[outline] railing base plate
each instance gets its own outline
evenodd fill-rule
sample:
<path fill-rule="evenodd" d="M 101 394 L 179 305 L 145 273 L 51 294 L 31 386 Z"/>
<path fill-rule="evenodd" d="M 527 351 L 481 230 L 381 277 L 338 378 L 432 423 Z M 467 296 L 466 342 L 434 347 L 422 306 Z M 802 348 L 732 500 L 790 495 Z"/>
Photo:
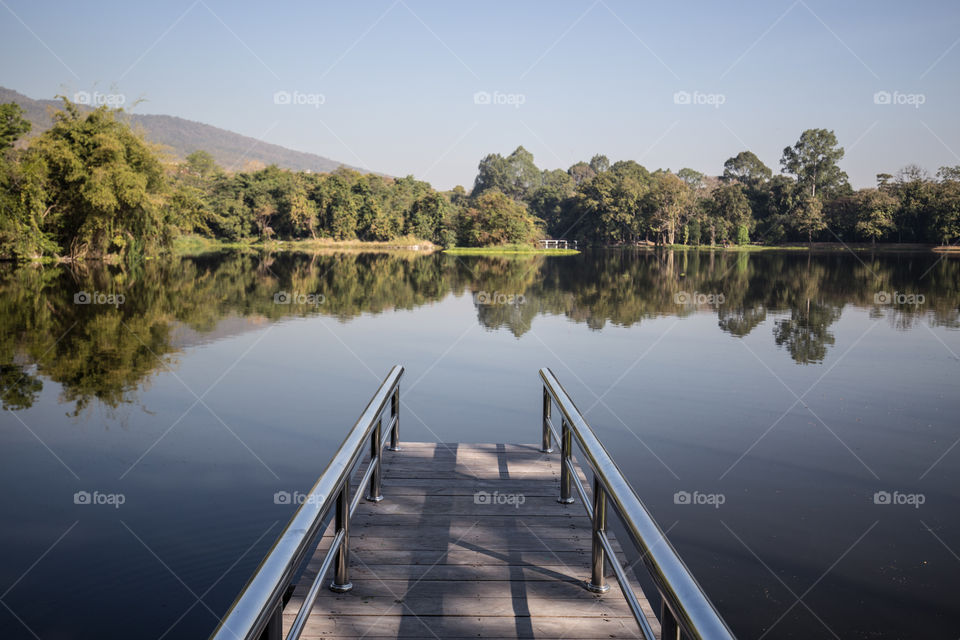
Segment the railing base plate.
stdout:
<path fill-rule="evenodd" d="M 607 593 L 610 589 L 610 585 L 606 584 L 600 586 L 588 582 L 586 585 L 586 589 L 594 593 Z"/>
<path fill-rule="evenodd" d="M 352 583 L 348 583 L 341 585 L 333 583 L 329 587 L 331 591 L 339 593 L 343 593 L 351 591 L 353 587 Z"/>
<path fill-rule="evenodd" d="M 367 501 L 374 502 L 378 502 L 383 501 L 384 497 L 383 495 L 377 496 L 372 496 L 368 495 L 364 497 Z"/>
<path fill-rule="evenodd" d="M 575 501 L 573 497 L 572 497 L 564 499 L 565 498 L 559 498 L 558 497 L 557 502 L 563 504 L 573 504 Z"/>

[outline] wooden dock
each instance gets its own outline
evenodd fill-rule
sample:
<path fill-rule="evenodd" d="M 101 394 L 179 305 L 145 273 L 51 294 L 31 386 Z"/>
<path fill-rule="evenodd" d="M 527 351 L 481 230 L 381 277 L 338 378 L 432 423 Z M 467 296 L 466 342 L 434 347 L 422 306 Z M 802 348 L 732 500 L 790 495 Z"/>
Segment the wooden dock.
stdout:
<path fill-rule="evenodd" d="M 592 525 L 582 504 L 558 504 L 560 468 L 559 453 L 543 454 L 537 445 L 402 442 L 400 452 L 383 452 L 383 502 L 362 501 L 350 522 L 350 577 L 354 589 L 343 594 L 322 588 L 304 630 L 303 638 L 525 638 L 586 639 L 643 637 L 611 571 L 608 575 L 609 592 L 599 595 L 585 589 L 591 570 Z M 325 555 L 332 533 L 332 525 L 316 549 L 283 612 L 285 635 Z M 633 585 L 648 620 L 659 635 L 659 623 L 638 584 Z M 618 543 L 611 540 L 621 566 L 628 566 Z M 354 477 L 363 477 L 363 465 Z M 591 486 L 581 471 L 584 486 Z"/>

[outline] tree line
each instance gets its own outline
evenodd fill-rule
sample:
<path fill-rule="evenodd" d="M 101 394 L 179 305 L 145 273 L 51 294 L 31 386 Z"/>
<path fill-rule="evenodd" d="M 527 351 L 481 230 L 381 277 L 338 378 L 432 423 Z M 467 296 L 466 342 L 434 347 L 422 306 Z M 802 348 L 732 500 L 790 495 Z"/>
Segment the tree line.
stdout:
<path fill-rule="evenodd" d="M 576 239 L 587 245 L 712 245 L 824 240 L 947 243 L 960 235 L 960 167 L 941 167 L 934 180 L 918 167 L 907 167 L 896 174 L 879 174 L 877 188 L 853 190 L 838 163 L 845 155 L 833 132 L 821 129 L 806 130 L 794 145 L 784 149 L 779 176 L 749 150 L 727 160 L 719 177 L 710 177 L 691 169 L 650 171 L 633 160 L 611 163 L 603 154 L 565 169 L 541 170 L 522 146 L 506 157 L 494 153 L 482 159 L 471 192 L 460 186 L 444 193 L 412 177 L 394 178 L 342 168 L 331 173 L 292 172 L 272 166 L 235 172 L 217 166 L 210 154 L 199 149 L 182 161 L 165 161 L 163 154 L 106 107 L 82 109 L 64 97 L 63 109 L 54 114 L 53 127 L 27 142 L 18 142 L 31 128 L 17 104 L 0 105 L 0 258 L 29 259 L 59 257 L 147 256 L 166 250 L 179 235 L 197 235 L 229 241 L 320 239 L 379 241 L 408 237 L 445 246 L 476 246 L 527 243 L 544 236 Z"/>
<path fill-rule="evenodd" d="M 562 170 L 539 170 L 531 153 L 521 146 L 506 157 L 494 153 L 482 159 L 471 197 L 491 192 L 502 193 L 526 205 L 551 237 L 576 239 L 589 245 L 629 245 L 644 243 L 663 245 L 780 244 L 791 242 L 897 242 L 946 244 L 960 236 L 960 166 L 940 168 L 934 180 L 918 166 L 908 166 L 894 174 L 878 174 L 876 187 L 854 190 L 838 164 L 845 154 L 832 131 L 813 129 L 804 131 L 796 143 L 784 149 L 780 164 L 783 173 L 776 175 L 752 151 L 743 151 L 725 161 L 721 175 L 712 178 L 690 168 L 651 171 L 632 160 L 611 163 L 604 154 Z"/>
<path fill-rule="evenodd" d="M 16 103 L 0 106 L 0 258 L 148 256 L 170 247 L 177 235 L 194 234 L 228 241 L 318 239 L 381 241 L 405 237 L 447 246 L 458 244 L 466 246 L 528 242 L 540 235 L 541 227 L 523 204 L 502 194 L 488 193 L 476 198 L 462 198 L 456 193 L 442 193 L 411 176 L 394 178 L 342 168 L 331 173 L 292 172 L 271 166 L 256 170 L 234 172 L 222 169 L 206 151 L 194 151 L 182 162 L 165 162 L 162 153 L 105 107 L 85 111 L 65 98 L 62 110 L 54 114 L 52 127 L 26 144 L 15 144 L 31 127 Z"/>

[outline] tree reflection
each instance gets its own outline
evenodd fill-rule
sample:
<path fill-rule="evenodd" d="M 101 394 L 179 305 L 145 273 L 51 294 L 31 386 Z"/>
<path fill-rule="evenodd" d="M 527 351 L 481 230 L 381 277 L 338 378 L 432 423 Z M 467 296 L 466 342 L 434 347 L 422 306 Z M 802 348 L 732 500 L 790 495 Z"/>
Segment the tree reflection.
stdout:
<path fill-rule="evenodd" d="M 846 254 L 604 251 L 571 258 L 521 257 L 454 257 L 441 254 L 381 253 L 277 254 L 229 253 L 142 262 L 134 267 L 97 264 L 50 267 L 0 266 L 0 395 L 4 408 L 17 411 L 32 406 L 47 378 L 61 384 L 63 397 L 79 413 L 94 399 L 113 408 L 124 402 L 153 375 L 169 366 L 179 344 L 176 330 L 183 325 L 200 334 L 211 333 L 228 316 L 266 323 L 293 316 L 326 315 L 346 323 L 361 314 L 415 308 L 455 295 L 471 294 L 480 325 L 491 330 L 506 329 L 518 338 L 528 333 L 537 315 L 559 315 L 598 331 L 608 324 L 631 327 L 649 318 L 715 313 L 720 330 L 742 339 L 770 319 L 774 340 L 798 364 L 823 363 L 835 341 L 831 329 L 847 304 L 862 308 L 904 330 L 920 320 L 958 329 L 959 261 L 925 254 L 873 254 L 866 260 Z M 922 294 L 924 303 L 877 302 L 878 292 Z M 80 291 L 123 302 L 118 304 L 76 304 L 74 298 Z"/>

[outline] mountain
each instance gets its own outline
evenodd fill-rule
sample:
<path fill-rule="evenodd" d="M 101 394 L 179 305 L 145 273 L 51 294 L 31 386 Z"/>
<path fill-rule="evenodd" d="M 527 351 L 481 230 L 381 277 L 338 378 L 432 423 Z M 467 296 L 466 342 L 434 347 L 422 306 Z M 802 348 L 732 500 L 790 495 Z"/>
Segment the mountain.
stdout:
<path fill-rule="evenodd" d="M 349 166 L 332 159 L 314 154 L 297 151 L 265 142 L 224 129 L 174 116 L 124 113 L 131 125 L 143 131 L 146 138 L 169 148 L 168 152 L 180 159 L 196 150 L 204 150 L 212 154 L 219 165 L 227 169 L 239 170 L 249 163 L 275 164 L 282 168 L 293 170 L 306 170 L 316 172 L 330 172 L 341 166 Z M 32 128 L 28 136 L 35 136 L 49 128 L 52 124 L 51 111 L 62 107 L 61 100 L 35 100 L 13 90 L 0 87 L 0 103 L 16 102 L 24 109 L 26 118 L 31 122 Z M 362 172 L 367 171 L 354 167 L 350 167 Z"/>

